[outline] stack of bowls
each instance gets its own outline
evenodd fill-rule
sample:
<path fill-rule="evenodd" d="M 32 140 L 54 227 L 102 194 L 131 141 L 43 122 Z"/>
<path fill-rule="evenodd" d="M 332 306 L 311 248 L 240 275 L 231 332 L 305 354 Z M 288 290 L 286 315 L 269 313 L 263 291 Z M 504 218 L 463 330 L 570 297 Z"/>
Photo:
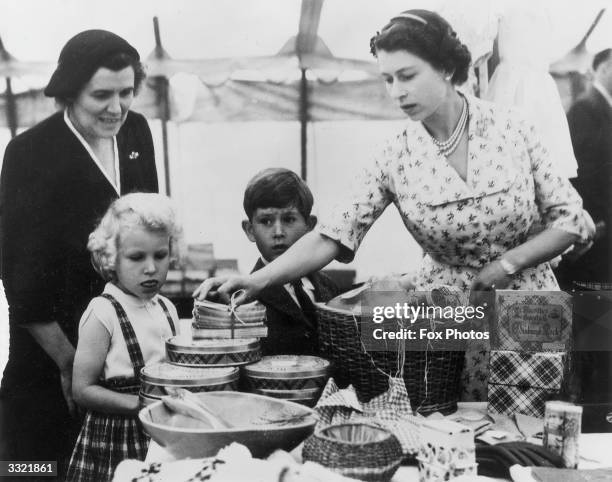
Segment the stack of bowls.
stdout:
<path fill-rule="evenodd" d="M 300 403 L 310 406 L 314 406 L 319 398 L 329 376 L 329 369 L 330 365 L 328 361 L 319 357 L 300 355 L 279 355 L 263 357 L 259 362 L 243 367 L 245 381 L 251 392 L 272 397 Z"/>
<path fill-rule="evenodd" d="M 232 311 L 228 305 L 211 302 L 206 300 L 194 302 L 192 332 L 193 338 L 261 338 L 267 336 L 267 328 L 265 324 L 266 314 L 266 307 L 257 301 L 239 306 Z"/>
<path fill-rule="evenodd" d="M 251 303 L 241 305 L 235 308 L 233 314 L 228 305 L 205 300 L 203 301 L 195 301 L 193 313 L 194 325 L 203 328 L 210 327 L 219 328 L 228 327 L 231 323 L 254 324 L 260 324 L 264 323 L 266 315 L 266 309 L 264 305 L 256 301 Z"/>

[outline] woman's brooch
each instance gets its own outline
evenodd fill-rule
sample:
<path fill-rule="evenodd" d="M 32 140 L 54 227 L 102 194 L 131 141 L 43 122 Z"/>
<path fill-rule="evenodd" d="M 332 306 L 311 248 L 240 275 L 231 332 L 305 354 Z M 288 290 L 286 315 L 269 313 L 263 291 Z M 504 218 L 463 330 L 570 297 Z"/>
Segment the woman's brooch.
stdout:
<path fill-rule="evenodd" d="M 139 155 L 140 155 L 139 152 L 133 151 L 128 155 L 129 159 L 133 160 L 138 159 Z"/>

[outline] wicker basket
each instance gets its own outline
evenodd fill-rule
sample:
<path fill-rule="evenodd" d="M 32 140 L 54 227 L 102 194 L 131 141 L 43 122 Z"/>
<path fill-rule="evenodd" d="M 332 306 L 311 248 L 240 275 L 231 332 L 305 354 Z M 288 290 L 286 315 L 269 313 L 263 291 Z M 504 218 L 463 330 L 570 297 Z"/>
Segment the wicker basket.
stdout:
<path fill-rule="evenodd" d="M 392 477 L 401 463 L 402 459 L 402 451 L 400 443 L 396 437 L 385 429 L 362 423 L 346 423 L 326 427 L 316 432 L 304 442 L 302 454 L 305 461 L 313 461 L 345 476 L 367 481 L 389 481 Z"/>
<path fill-rule="evenodd" d="M 352 384 L 355 388 L 360 401 L 368 401 L 388 389 L 388 377 L 381 372 L 391 375 L 397 373 L 398 353 L 394 351 L 376 351 L 366 352 L 360 337 L 360 317 L 351 311 L 332 308 L 318 302 L 317 306 L 320 355 L 331 362 L 331 374 L 340 388 Z M 465 351 L 458 350 L 455 343 L 453 351 L 405 351 L 405 360 L 403 369 L 404 379 L 413 410 L 425 415 L 437 411 L 447 414 L 456 410 L 460 392 L 460 378 L 464 363 Z M 464 324 L 463 328 L 468 329 L 468 325 Z"/>

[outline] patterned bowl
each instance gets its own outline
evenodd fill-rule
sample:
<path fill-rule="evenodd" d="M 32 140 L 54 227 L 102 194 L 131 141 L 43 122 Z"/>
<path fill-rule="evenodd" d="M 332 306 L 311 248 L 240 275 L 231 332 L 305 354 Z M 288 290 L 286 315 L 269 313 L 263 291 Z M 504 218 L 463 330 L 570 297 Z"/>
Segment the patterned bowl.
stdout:
<path fill-rule="evenodd" d="M 294 448 L 313 432 L 315 421 L 313 409 L 295 403 L 260 395 L 245 393 L 225 391 L 221 392 L 202 392 L 195 394 L 210 410 L 235 427 L 226 429 L 213 429 L 205 422 L 168 410 L 161 400 L 140 409 L 139 418 L 146 432 L 160 445 L 178 459 L 214 456 L 219 450 L 233 442 L 237 442 L 246 446 L 254 457 L 265 457 L 277 449 L 289 451 Z"/>

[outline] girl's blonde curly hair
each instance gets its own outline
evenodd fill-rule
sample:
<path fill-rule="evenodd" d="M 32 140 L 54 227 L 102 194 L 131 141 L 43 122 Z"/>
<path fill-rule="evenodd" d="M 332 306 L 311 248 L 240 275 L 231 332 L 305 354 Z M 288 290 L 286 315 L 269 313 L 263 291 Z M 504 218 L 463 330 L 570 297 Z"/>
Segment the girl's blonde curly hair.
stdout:
<path fill-rule="evenodd" d="M 132 193 L 123 196 L 113 202 L 95 229 L 89 236 L 87 248 L 91 253 L 92 265 L 105 281 L 113 281 L 115 277 L 115 267 L 122 229 L 134 226 L 140 226 L 153 232 L 167 234 L 170 240 L 170 253 L 171 261 L 176 262 L 180 261 L 183 248 L 183 234 L 181 225 L 178 221 L 176 211 L 172 202 L 167 196 L 154 193 Z"/>

